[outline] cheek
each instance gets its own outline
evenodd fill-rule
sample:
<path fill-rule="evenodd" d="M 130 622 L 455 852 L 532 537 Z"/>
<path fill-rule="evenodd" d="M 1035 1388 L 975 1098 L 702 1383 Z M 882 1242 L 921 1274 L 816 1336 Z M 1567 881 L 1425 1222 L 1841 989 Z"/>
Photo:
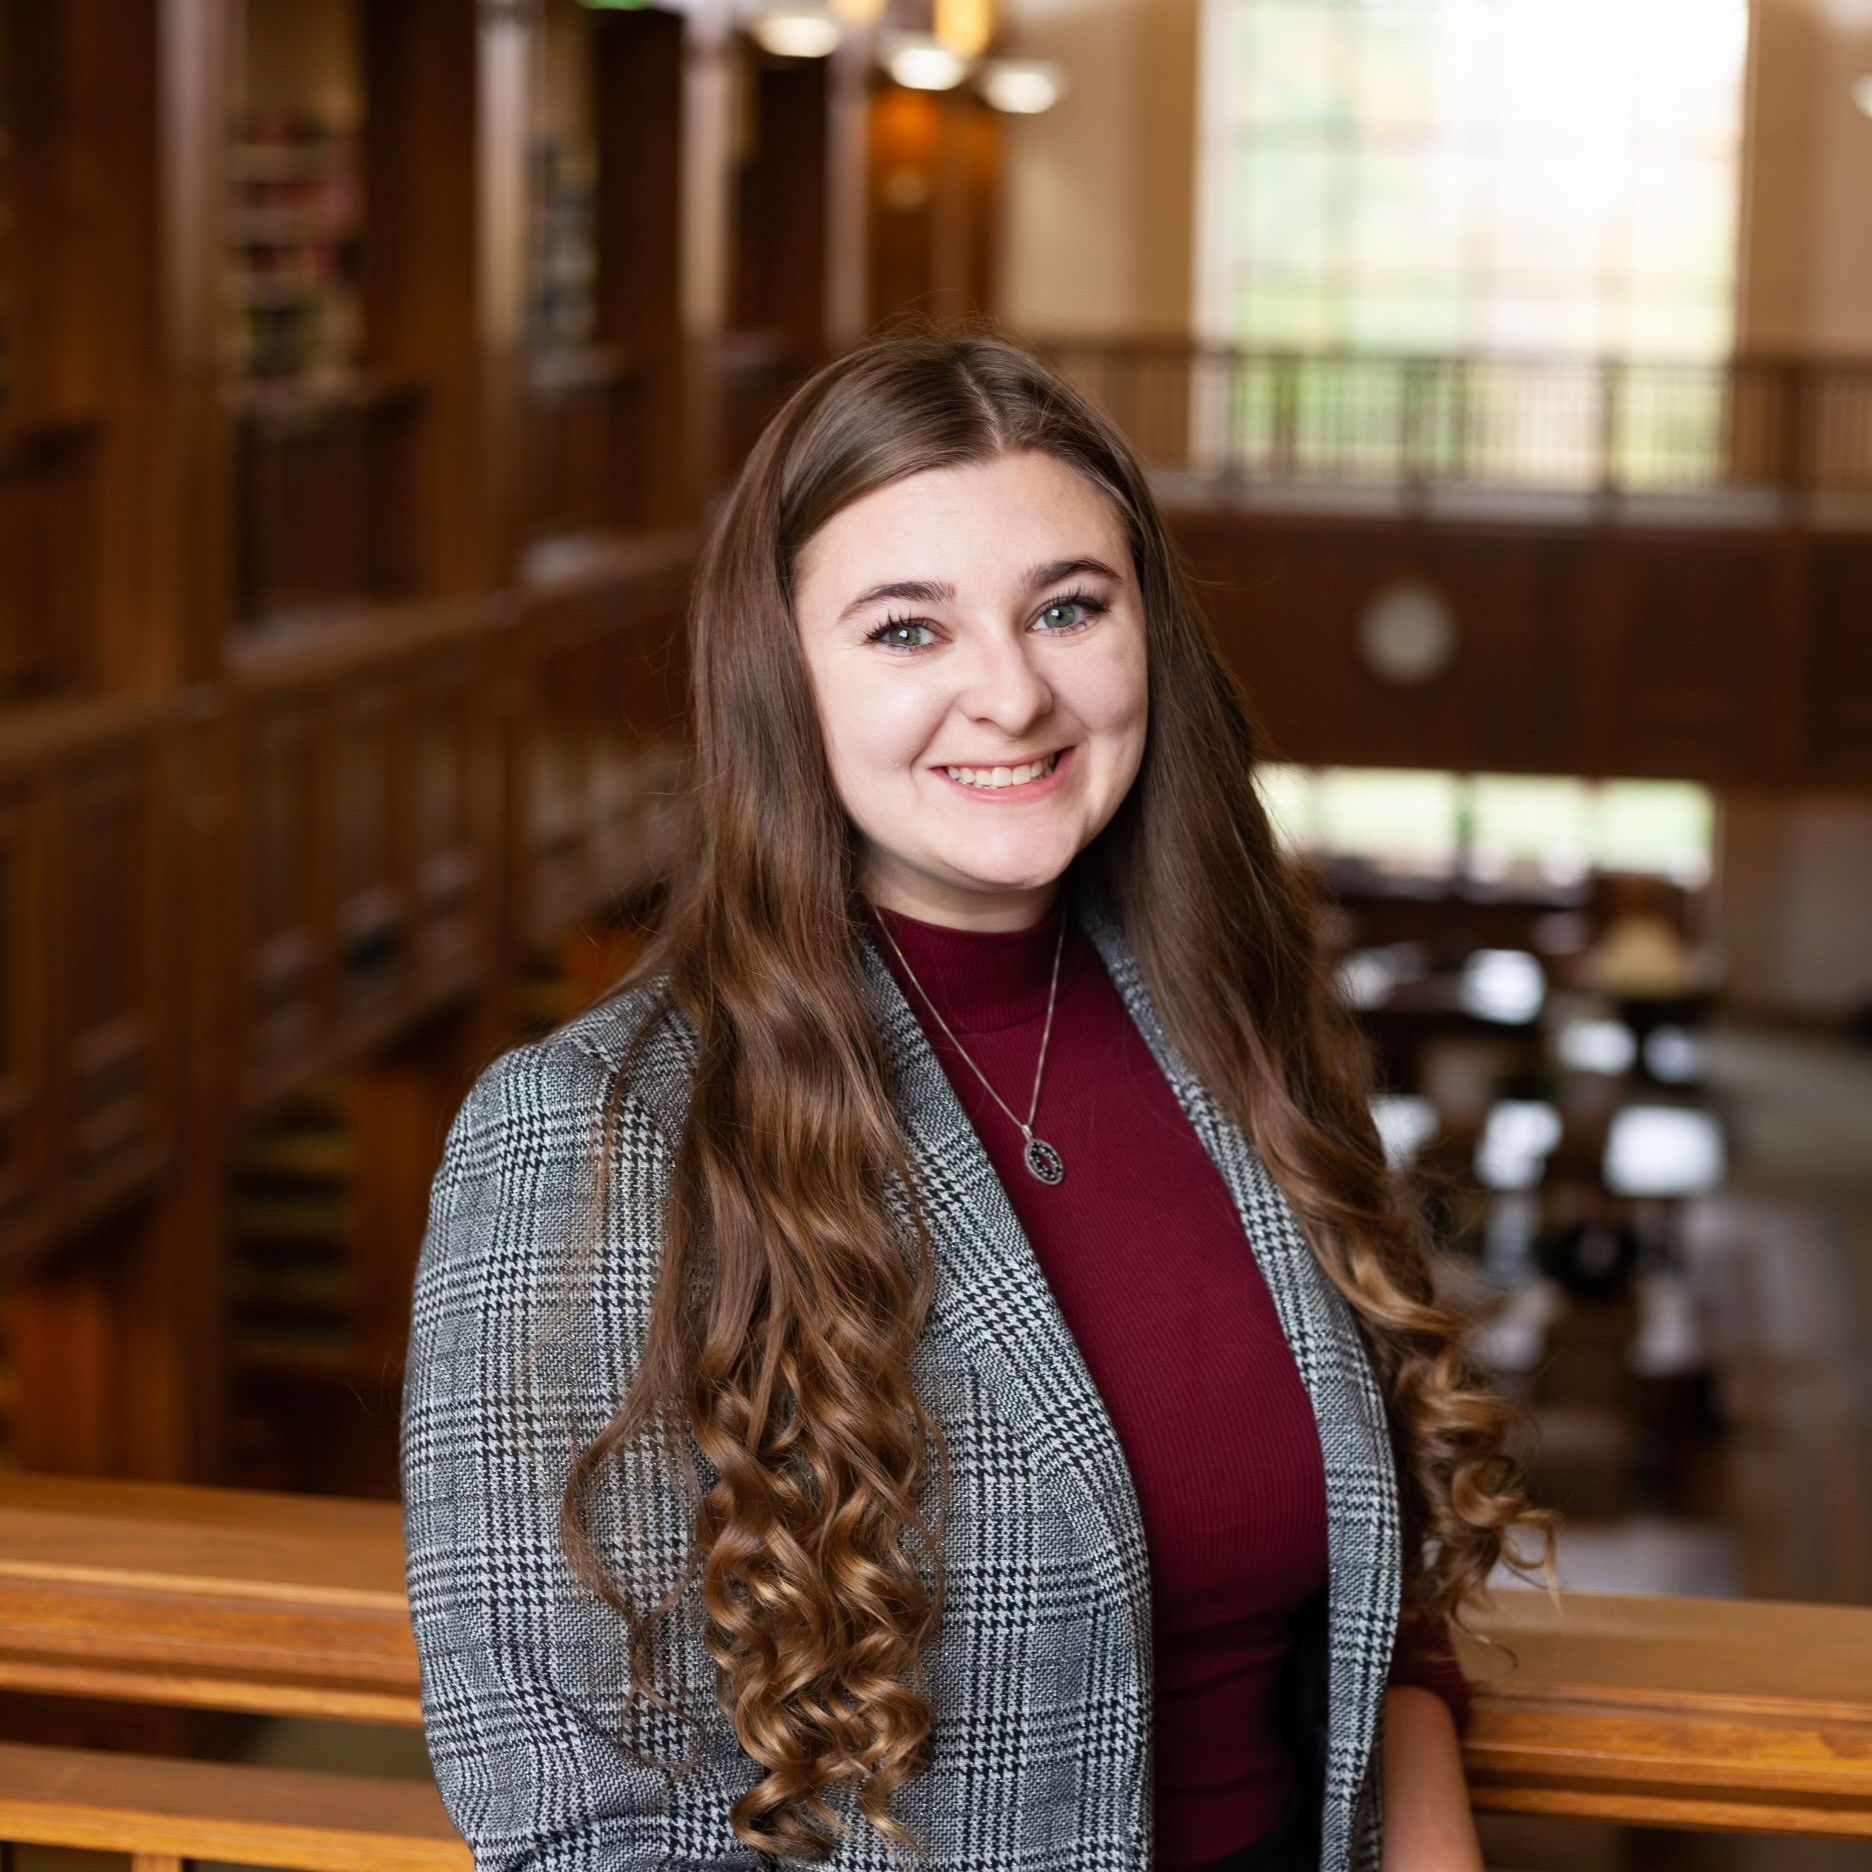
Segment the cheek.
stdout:
<path fill-rule="evenodd" d="M 1147 705 L 1146 669 L 1141 645 L 1127 641 L 1114 647 L 1111 656 L 1086 662 L 1083 668 L 1077 670 L 1070 700 L 1074 712 L 1089 729 L 1119 733 L 1143 721 Z"/>
<path fill-rule="evenodd" d="M 942 719 L 942 700 L 912 683 L 886 681 L 860 663 L 836 674 L 822 691 L 829 739 L 836 767 L 847 772 L 898 769 L 915 763 Z"/>

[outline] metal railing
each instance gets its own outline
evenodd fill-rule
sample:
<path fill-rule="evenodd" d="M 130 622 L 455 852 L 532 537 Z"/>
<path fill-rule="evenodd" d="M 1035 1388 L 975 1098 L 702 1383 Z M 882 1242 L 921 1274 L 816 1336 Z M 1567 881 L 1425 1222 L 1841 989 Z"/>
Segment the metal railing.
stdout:
<path fill-rule="evenodd" d="M 1116 420 L 1151 468 L 1241 487 L 1431 489 L 1598 495 L 1764 495 L 1803 500 L 1834 495 L 1861 502 L 1872 496 L 1872 363 L 1748 357 L 1708 363 L 1490 353 L 1438 356 L 1343 350 L 1297 351 L 1144 339 L 1034 337 L 1032 341 L 1064 375 Z"/>

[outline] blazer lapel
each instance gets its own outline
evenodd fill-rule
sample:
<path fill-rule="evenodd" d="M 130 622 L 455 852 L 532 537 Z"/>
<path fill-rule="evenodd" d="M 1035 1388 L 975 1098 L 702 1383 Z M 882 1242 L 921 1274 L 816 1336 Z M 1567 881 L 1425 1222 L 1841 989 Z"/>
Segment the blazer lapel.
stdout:
<path fill-rule="evenodd" d="M 1289 1205 L 1251 1141 L 1173 1049 L 1153 1009 L 1137 959 L 1110 904 L 1088 878 L 1074 881 L 1073 909 L 1211 1158 L 1222 1173 L 1259 1264 L 1315 1411 L 1326 1473 L 1329 1549 L 1328 1630 L 1329 1730 L 1321 1861 L 1323 1868 L 1376 1864 L 1379 1781 L 1366 1775 L 1388 1677 L 1398 1613 L 1401 1545 L 1393 1456 L 1384 1401 L 1347 1302 L 1322 1272 Z"/>
<path fill-rule="evenodd" d="M 1134 1484 L 1114 1426 L 996 1172 L 909 1004 L 868 932 L 859 932 L 862 959 L 909 1150 L 922 1183 L 938 1262 L 938 1288 L 927 1333 L 951 1338 L 972 1365 L 1036 1472 L 1052 1477 L 1080 1535 L 1097 1597 L 1122 1623 L 1134 1682 L 1114 1682 L 1110 1712 L 1117 1755 L 1134 1775 L 1133 1826 L 1148 1837 L 1153 1694 L 1148 1553 Z M 907 1200 L 894 1174 L 885 1195 L 907 1222 Z"/>
<path fill-rule="evenodd" d="M 1153 1008 L 1135 955 L 1109 902 L 1088 878 L 1071 877 L 1071 906 L 1232 1196 L 1314 1408 L 1326 1473 L 1329 1551 L 1328 1628 L 1329 1720 L 1321 1864 L 1326 1869 L 1376 1867 L 1378 1776 L 1367 1776 L 1397 1624 L 1401 1553 L 1394 1469 L 1385 1406 L 1348 1305 L 1320 1269 L 1289 1205 L 1246 1135 L 1170 1045 Z M 925 1188 L 940 1269 L 930 1332 L 954 1336 L 1037 1467 L 1060 1484 L 1098 1564 L 1109 1569 L 1110 1602 L 1127 1622 L 1136 1674 L 1137 1761 L 1150 1762 L 1153 1704 L 1149 1561 L 1133 1480 L 1111 1419 L 992 1165 L 916 1017 L 868 933 L 860 932 L 861 956 L 909 1148 Z M 886 1194 L 901 1215 L 907 1208 L 895 1178 Z M 1140 1791 L 1140 1823 L 1148 1828 L 1148 1778 Z"/>

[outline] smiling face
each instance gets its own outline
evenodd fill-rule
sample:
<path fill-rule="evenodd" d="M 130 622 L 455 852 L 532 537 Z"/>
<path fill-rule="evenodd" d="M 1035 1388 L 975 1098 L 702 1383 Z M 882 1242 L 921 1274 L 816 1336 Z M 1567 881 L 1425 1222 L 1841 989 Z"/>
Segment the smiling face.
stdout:
<path fill-rule="evenodd" d="M 795 610 L 836 787 L 861 840 L 860 883 L 873 902 L 924 920 L 975 929 L 1028 928 L 1051 908 L 1062 872 L 1115 814 L 1142 763 L 1147 714 L 1145 617 L 1122 519 L 1110 500 L 1067 465 L 1040 451 L 1019 451 L 979 464 L 919 472 L 874 490 L 840 510 L 804 546 L 795 569 Z M 1015 786 L 1026 764 L 1059 755 L 1051 770 Z"/>

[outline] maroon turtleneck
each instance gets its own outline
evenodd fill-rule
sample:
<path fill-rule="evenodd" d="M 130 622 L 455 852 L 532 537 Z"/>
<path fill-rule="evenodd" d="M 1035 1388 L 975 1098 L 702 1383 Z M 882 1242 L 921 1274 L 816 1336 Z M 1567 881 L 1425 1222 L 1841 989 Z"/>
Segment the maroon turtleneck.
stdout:
<path fill-rule="evenodd" d="M 1231 1196 L 1083 931 L 1069 922 L 1034 1131 L 1063 1155 L 1064 1181 L 1045 1186 L 1023 1165 L 1024 1138 L 930 1014 L 927 992 L 1006 1104 L 1025 1117 L 1030 1106 L 1065 895 L 1037 925 L 1010 933 L 961 930 L 865 905 L 907 955 L 914 980 L 883 933 L 876 940 L 993 1163 L 1115 1426 L 1135 1483 L 1151 1562 L 1155 1667 L 1157 1863 L 1171 1869 L 1200 1866 L 1252 1843 L 1280 1818 L 1294 1777 L 1293 1757 L 1274 1720 L 1274 1686 L 1295 1613 L 1328 1579 L 1325 1472 L 1310 1402 Z M 1445 1696 L 1462 1730 L 1470 1717 L 1467 1689 L 1442 1632 L 1399 1645 L 1390 1680 L 1423 1684 Z"/>

